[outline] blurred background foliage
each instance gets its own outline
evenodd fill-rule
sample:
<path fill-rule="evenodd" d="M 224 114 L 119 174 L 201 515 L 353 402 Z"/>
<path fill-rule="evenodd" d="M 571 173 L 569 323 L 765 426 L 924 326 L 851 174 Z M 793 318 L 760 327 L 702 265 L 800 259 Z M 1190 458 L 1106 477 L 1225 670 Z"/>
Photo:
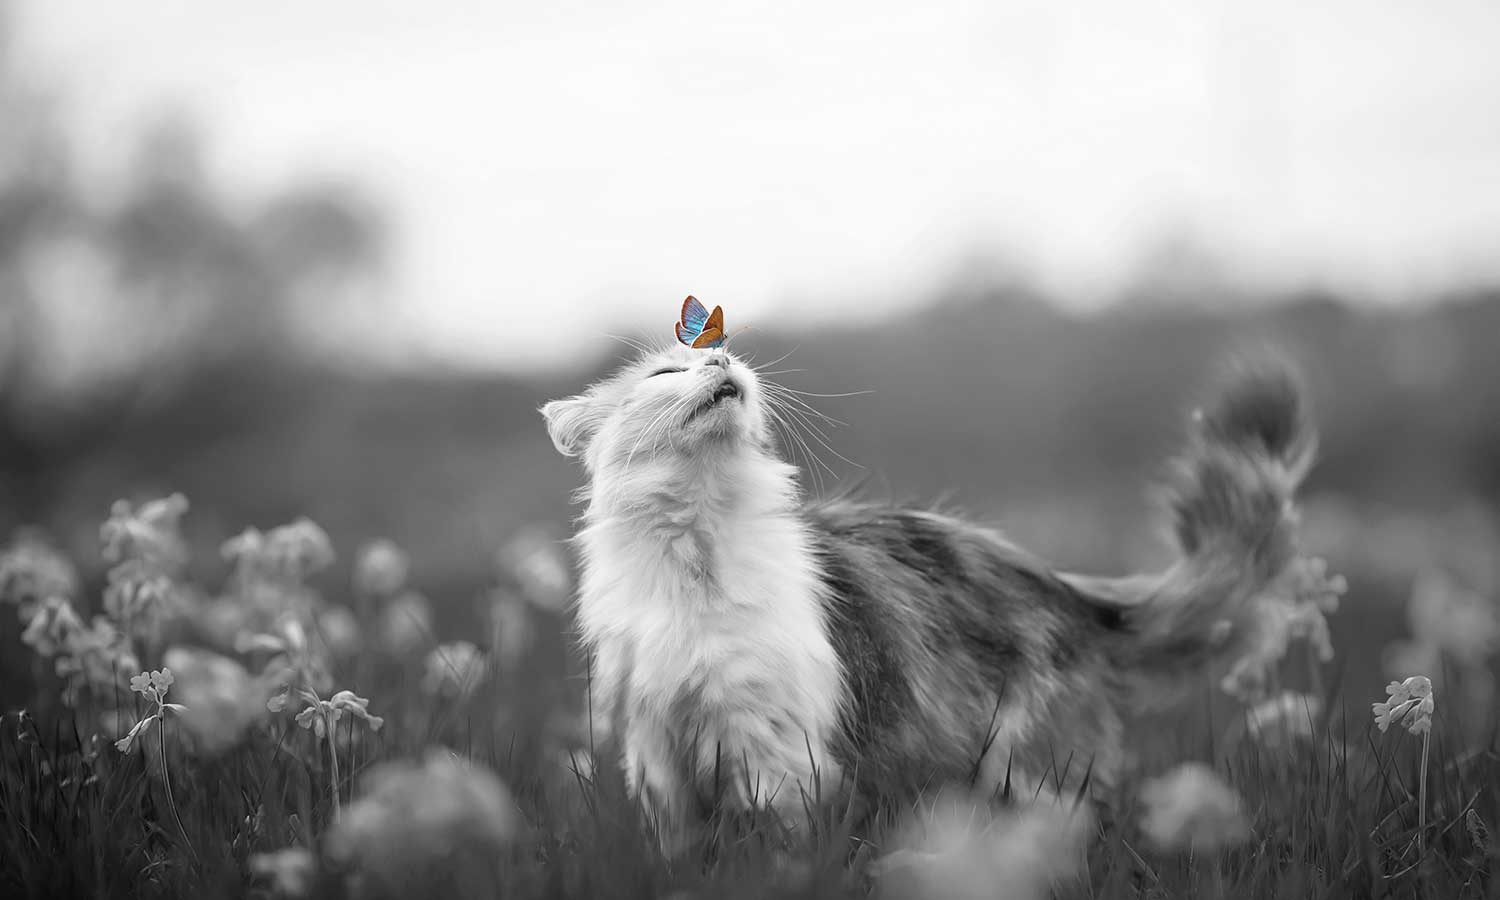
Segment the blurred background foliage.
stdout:
<path fill-rule="evenodd" d="M 390 366 L 341 343 L 341 323 L 386 314 L 376 290 L 388 233 L 379 202 L 357 185 L 315 180 L 246 199 L 213 180 L 206 142 L 189 121 L 170 118 L 120 143 L 131 172 L 114 193 L 85 189 L 69 162 L 73 148 L 50 93 L 15 67 L 0 23 L 0 534 L 34 524 L 53 534 L 96 586 L 102 578 L 97 525 L 113 500 L 186 493 L 198 576 L 216 583 L 225 570 L 216 548 L 247 524 L 265 527 L 306 514 L 332 534 L 345 567 L 329 583 L 345 584 L 352 547 L 379 536 L 396 540 L 414 559 L 413 581 L 457 610 L 490 582 L 496 548 L 523 527 L 566 535 L 579 472 L 553 452 L 535 410 L 545 400 L 578 391 L 618 360 L 589 358 L 534 377 Z M 1381 646 L 1402 632 L 1400 606 L 1420 570 L 1437 566 L 1488 597 L 1496 596 L 1497 505 L 1500 501 L 1500 291 L 1485 287 L 1385 308 L 1314 290 L 1287 296 L 1246 296 L 1212 277 L 1212 266 L 1190 248 L 1164 249 L 1124 299 L 1098 314 L 1070 314 L 1036 291 L 985 266 L 957 271 L 914 311 L 808 333 L 795 321 L 758 323 L 735 347 L 791 371 L 777 379 L 810 392 L 863 394 L 813 401 L 847 425 L 832 431 L 823 459 L 818 488 L 953 506 L 1000 524 L 1018 540 L 1066 567 L 1112 571 L 1162 563 L 1166 554 L 1147 489 L 1182 436 L 1185 413 L 1230 353 L 1272 345 L 1304 367 L 1323 436 L 1321 463 L 1310 480 L 1309 541 L 1352 581 L 1339 646 Z M 663 326 L 645 339 L 664 340 L 677 296 L 661 298 Z M 558 357 L 577 356 L 562 337 Z"/>

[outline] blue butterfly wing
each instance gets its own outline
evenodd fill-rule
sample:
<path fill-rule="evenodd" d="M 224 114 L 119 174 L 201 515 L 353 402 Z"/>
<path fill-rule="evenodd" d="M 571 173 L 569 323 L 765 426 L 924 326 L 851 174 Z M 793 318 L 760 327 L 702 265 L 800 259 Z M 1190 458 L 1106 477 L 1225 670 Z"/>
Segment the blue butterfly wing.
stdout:
<path fill-rule="evenodd" d="M 689 344 L 703 331 L 710 313 L 695 297 L 690 295 L 684 301 L 680 317 L 681 323 L 678 333 L 679 340 Z"/>

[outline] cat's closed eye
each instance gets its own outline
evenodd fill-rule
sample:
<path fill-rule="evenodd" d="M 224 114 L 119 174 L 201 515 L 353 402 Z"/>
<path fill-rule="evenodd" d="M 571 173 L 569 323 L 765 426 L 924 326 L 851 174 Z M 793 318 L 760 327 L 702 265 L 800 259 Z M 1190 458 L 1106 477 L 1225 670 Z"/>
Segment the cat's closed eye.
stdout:
<path fill-rule="evenodd" d="M 653 377 L 664 374 L 677 373 L 686 371 L 686 369 L 681 367 L 666 367 L 653 372 L 647 377 Z"/>

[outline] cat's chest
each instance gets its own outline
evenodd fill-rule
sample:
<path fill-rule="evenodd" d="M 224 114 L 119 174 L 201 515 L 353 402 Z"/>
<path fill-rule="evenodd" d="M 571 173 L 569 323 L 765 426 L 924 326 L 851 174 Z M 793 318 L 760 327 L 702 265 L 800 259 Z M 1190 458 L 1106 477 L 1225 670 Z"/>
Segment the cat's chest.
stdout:
<path fill-rule="evenodd" d="M 591 548 L 578 611 L 584 639 L 597 646 L 606 644 L 630 661 L 625 687 L 629 705 L 674 718 L 716 708 L 735 709 L 759 704 L 784 709 L 799 719 L 822 718 L 835 702 L 838 680 L 837 658 L 826 635 L 819 599 L 820 580 L 798 534 L 788 527 L 774 534 L 747 534 L 731 544 L 690 534 L 651 543 L 621 541 Z"/>

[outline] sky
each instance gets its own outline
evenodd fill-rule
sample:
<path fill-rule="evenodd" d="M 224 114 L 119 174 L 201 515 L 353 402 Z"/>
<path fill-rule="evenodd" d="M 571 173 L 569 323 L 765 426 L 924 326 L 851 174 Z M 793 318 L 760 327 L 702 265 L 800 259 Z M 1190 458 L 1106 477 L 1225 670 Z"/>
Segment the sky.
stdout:
<path fill-rule="evenodd" d="M 15 15 L 22 57 L 61 85 L 89 167 L 107 181 L 122 138 L 164 110 L 184 110 L 203 123 L 218 175 L 247 194 L 316 172 L 357 178 L 387 207 L 396 232 L 387 272 L 392 328 L 442 357 L 503 368 L 531 366 L 660 319 L 663 338 L 686 292 L 725 306 L 730 325 L 790 320 L 821 326 L 931 298 L 962 265 L 1016 273 L 1080 310 L 1110 302 L 1139 278 L 1144 265 L 1185 234 L 1209 249 L 1224 277 L 1254 291 L 1313 285 L 1349 290 L 1389 304 L 1500 274 L 1500 4 L 1491 0 L 1341 0 L 994 2 L 617 3 L 391 2 L 384 0 L 19 0 Z"/>

